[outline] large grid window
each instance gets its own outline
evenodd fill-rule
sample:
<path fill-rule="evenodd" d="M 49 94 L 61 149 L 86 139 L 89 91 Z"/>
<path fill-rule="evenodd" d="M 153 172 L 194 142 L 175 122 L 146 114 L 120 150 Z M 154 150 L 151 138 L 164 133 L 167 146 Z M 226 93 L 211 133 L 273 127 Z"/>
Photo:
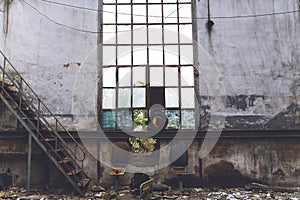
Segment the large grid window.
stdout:
<path fill-rule="evenodd" d="M 134 130 L 138 131 L 142 128 L 136 125 L 135 119 L 142 117 L 148 118 L 150 108 L 153 97 L 162 96 L 160 103 L 165 109 L 165 114 L 168 120 L 167 129 L 195 129 L 195 96 L 193 50 L 192 27 L 192 4 L 191 0 L 103 0 L 103 73 L 101 123 L 103 129 L 116 130 Z"/>

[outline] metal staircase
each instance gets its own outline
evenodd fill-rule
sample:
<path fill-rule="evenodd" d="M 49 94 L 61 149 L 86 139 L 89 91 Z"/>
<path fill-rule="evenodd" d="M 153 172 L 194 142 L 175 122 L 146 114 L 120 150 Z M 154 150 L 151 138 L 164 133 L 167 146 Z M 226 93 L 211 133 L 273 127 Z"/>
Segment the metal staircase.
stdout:
<path fill-rule="evenodd" d="M 0 50 L 0 98 L 5 105 L 9 108 L 18 120 L 58 169 L 65 177 L 72 186 L 79 194 L 83 196 L 91 179 L 83 172 L 83 162 L 86 156 L 84 151 L 81 146 L 77 141 L 66 129 L 59 121 L 55 115 L 51 112 L 23 78 Z M 68 145 L 66 140 L 70 141 Z"/>

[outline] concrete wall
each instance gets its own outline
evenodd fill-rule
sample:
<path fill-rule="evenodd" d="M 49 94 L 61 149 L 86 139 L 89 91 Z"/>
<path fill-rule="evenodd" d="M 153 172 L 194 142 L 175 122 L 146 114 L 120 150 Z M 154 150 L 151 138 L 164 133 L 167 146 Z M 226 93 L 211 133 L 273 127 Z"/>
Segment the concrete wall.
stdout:
<path fill-rule="evenodd" d="M 228 116 L 225 125 L 225 129 L 297 129 L 300 125 L 299 97 L 300 93 L 300 56 L 299 44 L 300 26 L 299 22 L 300 16 L 299 12 L 258 17 L 238 18 L 213 18 L 217 17 L 225 17 L 266 14 L 299 10 L 298 0 L 283 1 L 279 0 L 248 0 L 241 2 L 236 0 L 216 1 L 211 2 L 211 12 L 212 20 L 216 23 L 210 32 L 205 26 L 207 15 L 207 1 L 196 1 L 198 24 L 199 65 L 200 79 L 199 83 L 201 100 L 201 129 L 207 129 L 211 115 Z M 55 24 L 38 13 L 22 1 L 12 1 L 9 7 L 8 34 L 5 34 L 0 30 L 0 48 L 7 56 L 30 84 L 55 114 L 70 114 L 72 109 L 72 94 L 85 97 L 84 100 L 88 102 L 96 102 L 96 85 L 88 85 L 98 80 L 88 82 L 84 85 L 83 79 L 89 80 L 97 68 L 97 61 L 96 56 L 88 56 L 94 53 L 97 42 L 97 34 L 77 31 Z M 27 1 L 33 6 L 56 22 L 75 28 L 92 31 L 97 31 L 97 12 L 74 9 L 37 1 Z M 97 8 L 97 1 L 77 1 L 65 0 L 61 2 L 92 8 Z M 96 129 L 91 124 L 92 120 L 88 120 L 79 126 L 83 129 Z M 76 82 L 80 66 L 76 63 L 82 63 L 85 69 L 83 76 Z M 211 82 L 217 82 L 223 91 L 215 92 L 215 85 Z M 0 18 L 1 26 L 4 22 L 5 13 L 0 12 Z M 96 106 L 89 108 L 92 113 L 96 113 Z M 91 95 L 82 93 L 92 89 Z M 66 121 L 66 125 L 70 125 L 70 121 Z M 0 6 L 5 5 L 2 0 Z M 211 63 L 204 61 L 210 59 Z M 83 87 L 77 87 L 80 83 Z M 216 80 L 211 78 L 217 76 Z"/>
<path fill-rule="evenodd" d="M 300 80 L 300 39 L 300 12 L 252 18 L 212 18 L 215 24 L 210 32 L 205 27 L 207 12 L 206 1 L 196 1 L 198 22 L 199 67 L 200 77 L 199 85 L 200 89 L 200 103 L 201 129 L 205 130 L 209 127 L 211 116 L 226 117 L 225 123 L 225 129 L 238 129 L 242 135 L 244 129 L 280 129 L 284 135 L 284 129 L 300 129 L 300 123 Z M 82 66 L 76 63 L 85 63 L 86 68 L 84 76 L 86 80 L 90 79 L 90 74 L 94 72 L 97 61 L 95 56 L 89 57 L 90 52 L 94 52 L 97 42 L 97 34 L 79 32 L 56 24 L 43 17 L 22 1 L 12 1 L 9 7 L 8 34 L 0 33 L 0 48 L 55 114 L 70 114 L 72 107 L 72 98 L 74 83 L 82 85 L 76 94 L 85 96 L 85 102 L 94 102 L 97 95 L 85 95 L 87 88 L 94 91 L 95 85 L 86 85 L 86 82 L 75 82 L 77 74 Z M 190 147 L 189 156 L 192 161 L 189 166 L 189 172 L 197 177 L 199 171 L 203 171 L 204 178 L 213 184 L 214 180 L 226 179 L 226 173 L 221 169 L 226 169 L 239 180 L 253 179 L 268 183 L 299 185 L 299 160 L 297 156 L 299 140 L 289 139 L 279 141 L 274 139 L 264 140 L 255 139 L 251 140 L 221 140 L 209 155 L 202 160 L 202 167 L 197 161 L 197 150 L 201 142 Z M 299 9 L 298 1 L 294 0 L 283 1 L 279 0 L 230 0 L 224 1 L 216 0 L 211 2 L 211 17 L 248 15 L 290 11 Z M 38 1 L 26 0 L 32 5 L 57 22 L 73 27 L 86 30 L 97 31 L 97 13 L 61 7 Z M 21 141 L 22 150 L 14 151 L 12 158 L 5 148 L 17 141 L 1 144 L 2 159 L 7 159 L 1 163 L 1 173 L 5 173 L 9 166 L 14 174 L 20 175 L 17 184 L 25 184 L 26 150 L 26 140 Z M 108 174 L 109 169 L 98 164 L 96 159 L 89 155 L 85 163 L 88 175 L 94 178 L 94 183 L 112 183 L 112 178 Z M 43 182 L 58 182 L 59 173 L 54 169 L 45 172 L 46 166 L 40 166 L 36 175 L 36 184 Z M 13 129 L 14 119 L 8 115 L 4 107 L 1 107 L 0 126 L 4 129 L 8 128 Z M 169 167 L 160 170 L 155 176 L 159 182 L 174 179 Z M 61 2 L 87 7 L 97 8 L 97 1 L 78 1 L 65 0 Z M 86 130 L 95 130 L 91 120 L 87 119 L 80 127 Z M 101 143 L 100 148 L 103 155 L 109 156 L 109 144 Z M 213 82 L 216 82 L 223 92 L 218 93 Z M 4 13 L 0 12 L 0 25 L 3 25 Z M 132 175 L 128 174 L 123 183 L 128 183 Z M 16 159 L 17 152 L 22 152 L 22 159 Z M 95 143 L 90 146 L 96 151 L 99 144 Z M 71 128 L 70 119 L 65 121 L 65 125 Z M 91 113 L 96 113 L 96 106 L 91 109 Z M 55 174 L 49 178 L 49 171 Z M 216 170 L 222 172 L 214 176 Z M 0 4 L 2 9 L 4 0 Z M 36 167 L 40 162 L 36 160 Z M 8 117 L 10 122 L 5 121 Z"/>
<path fill-rule="evenodd" d="M 86 58 L 97 45 L 97 34 L 77 31 L 56 24 L 43 16 L 23 1 L 12 1 L 9 5 L 8 31 L 6 35 L 2 30 L 5 20 L 5 13 L 0 12 L 0 24 L 1 28 L 0 35 L 0 48 L 26 80 L 46 104 L 54 114 L 70 114 L 72 107 L 72 98 L 73 90 L 77 74 L 84 62 L 84 67 L 93 66 L 97 66 L 96 60 L 86 60 Z M 93 12 L 63 7 L 44 2 L 28 0 L 29 4 L 56 22 L 63 25 L 79 29 L 90 31 L 97 31 L 97 12 Z M 60 2 L 84 7 L 97 8 L 97 1 L 80 1 L 66 0 Z M 1 11 L 3 10 L 4 0 L 0 4 Z M 85 78 L 89 80 L 89 75 L 85 73 Z M 91 98 L 96 99 L 96 94 Z"/>
<path fill-rule="evenodd" d="M 204 129 L 207 125 L 204 117 L 209 113 L 222 116 L 227 115 L 227 119 L 225 125 L 226 129 L 299 129 L 300 77 L 300 23 L 300 16 L 299 12 L 284 14 L 257 17 L 239 18 L 213 18 L 216 17 L 225 17 L 266 14 L 292 11 L 299 10 L 299 3 L 295 0 L 284 1 L 278 0 L 267 0 L 263 1 L 255 0 L 247 0 L 243 1 L 231 0 L 223 1 L 217 0 L 211 2 L 211 17 L 215 24 L 209 32 L 205 26 L 206 20 L 198 19 L 198 32 L 199 44 L 206 52 L 210 56 L 216 67 L 215 72 L 212 66 L 208 66 L 202 59 L 203 52 L 199 52 L 200 73 L 204 78 L 200 80 L 200 93 L 202 97 L 201 105 L 203 109 L 202 120 Z M 208 91 L 209 85 L 206 81 L 205 76 L 211 76 L 212 71 L 219 76 L 219 81 L 224 88 L 224 92 L 218 94 Z M 207 1 L 198 1 L 198 18 L 207 18 Z M 213 102 L 223 102 L 224 106 L 220 106 L 215 109 L 211 109 Z"/>
<path fill-rule="evenodd" d="M 286 186 L 299 186 L 300 168 L 300 158 L 296 152 L 299 152 L 299 139 L 255 139 L 221 139 L 210 153 L 204 158 L 199 161 L 199 150 L 202 140 L 195 141 L 188 150 L 189 159 L 187 168 L 188 174 L 182 178 L 186 187 L 204 186 L 239 186 L 254 181 L 266 184 Z M 20 186 L 25 186 L 26 182 L 27 163 L 27 151 L 26 138 L 14 139 L 10 137 L 12 139 L 0 139 L 1 146 L 0 151 L 0 176 L 3 180 L 6 176 L 15 177 L 14 182 L 9 183 Z M 49 160 L 34 143 L 33 150 L 32 173 L 32 184 L 33 188 L 56 188 L 60 187 L 64 188 L 68 188 L 68 184 L 60 173 Z M 102 162 L 98 162 L 89 152 L 86 152 L 87 156 L 84 162 L 84 169 L 88 176 L 92 178 L 92 184 L 100 184 L 106 187 L 110 187 L 114 185 L 114 177 L 108 174 L 111 168 Z M 165 183 L 173 187 L 177 187 L 178 176 L 173 174 L 169 165 L 153 172 L 146 173 L 155 179 L 155 183 Z M 111 166 L 111 143 L 99 140 L 90 140 L 89 145 L 89 150 L 93 148 L 96 153 L 97 146 L 101 147 L 99 153 L 100 160 L 107 160 Z M 155 161 L 150 157 L 148 158 L 133 157 L 129 160 L 129 164 L 137 166 L 141 163 L 146 166 L 154 166 L 158 163 L 163 163 L 169 161 L 170 151 L 168 150 L 161 153 L 155 164 L 147 161 Z M 131 178 L 133 177 L 133 173 L 127 173 L 119 179 L 122 185 L 130 185 Z M 164 146 L 170 141 L 162 141 L 160 145 Z"/>

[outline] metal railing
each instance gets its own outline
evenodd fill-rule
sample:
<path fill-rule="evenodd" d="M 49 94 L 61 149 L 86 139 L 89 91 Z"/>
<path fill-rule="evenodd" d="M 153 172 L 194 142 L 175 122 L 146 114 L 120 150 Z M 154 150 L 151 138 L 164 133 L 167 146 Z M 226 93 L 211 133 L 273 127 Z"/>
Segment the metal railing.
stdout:
<path fill-rule="evenodd" d="M 10 87 L 14 90 L 19 93 L 20 98 L 18 104 L 19 108 L 21 108 L 23 102 L 26 103 L 33 112 L 37 120 L 36 130 L 39 132 L 41 131 L 40 127 L 42 126 L 47 127 L 48 131 L 52 131 L 56 138 L 60 141 L 62 145 L 61 147 L 65 149 L 70 156 L 70 157 L 77 165 L 77 161 L 81 162 L 81 169 L 83 169 L 83 162 L 86 157 L 86 155 L 80 144 L 78 142 L 73 136 L 61 123 L 57 118 L 44 103 L 14 67 L 4 54 L 0 50 L 3 60 L 3 64 L 0 63 L 0 87 L 2 87 L 2 92 L 4 92 L 4 87 L 6 86 Z M 68 139 L 72 140 L 73 144 L 73 149 L 68 145 L 58 132 L 64 132 L 68 137 Z M 49 121 L 51 121 L 51 125 Z"/>

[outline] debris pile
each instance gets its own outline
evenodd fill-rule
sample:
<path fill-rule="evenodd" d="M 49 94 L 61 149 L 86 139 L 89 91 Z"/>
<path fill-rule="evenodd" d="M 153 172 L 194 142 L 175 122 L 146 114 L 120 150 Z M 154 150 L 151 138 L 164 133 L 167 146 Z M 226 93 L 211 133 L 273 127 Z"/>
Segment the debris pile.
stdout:
<path fill-rule="evenodd" d="M 283 190 L 279 192 L 265 189 L 264 190 L 258 189 L 249 190 L 249 188 L 226 188 L 228 189 L 220 188 L 189 188 L 182 192 L 172 189 L 165 185 L 161 185 L 153 186 L 154 190 L 151 199 L 154 200 L 186 200 L 184 199 L 193 200 L 214 200 L 218 199 L 223 200 L 258 200 L 265 199 L 288 200 L 300 200 L 300 190 L 296 191 L 297 190 L 291 191 L 292 190 L 283 191 Z M 46 192 L 31 192 L 31 196 L 26 196 L 26 191 L 24 188 L 20 188 L 14 187 L 4 191 L 0 191 L 0 199 L 21 200 L 82 200 L 138 200 L 139 196 L 133 194 L 129 187 L 123 187 L 121 191 L 116 191 L 98 186 L 93 186 L 91 190 L 87 192 L 84 198 L 81 197 L 74 194 L 55 194 L 55 192 L 51 192 L 51 194 Z"/>

